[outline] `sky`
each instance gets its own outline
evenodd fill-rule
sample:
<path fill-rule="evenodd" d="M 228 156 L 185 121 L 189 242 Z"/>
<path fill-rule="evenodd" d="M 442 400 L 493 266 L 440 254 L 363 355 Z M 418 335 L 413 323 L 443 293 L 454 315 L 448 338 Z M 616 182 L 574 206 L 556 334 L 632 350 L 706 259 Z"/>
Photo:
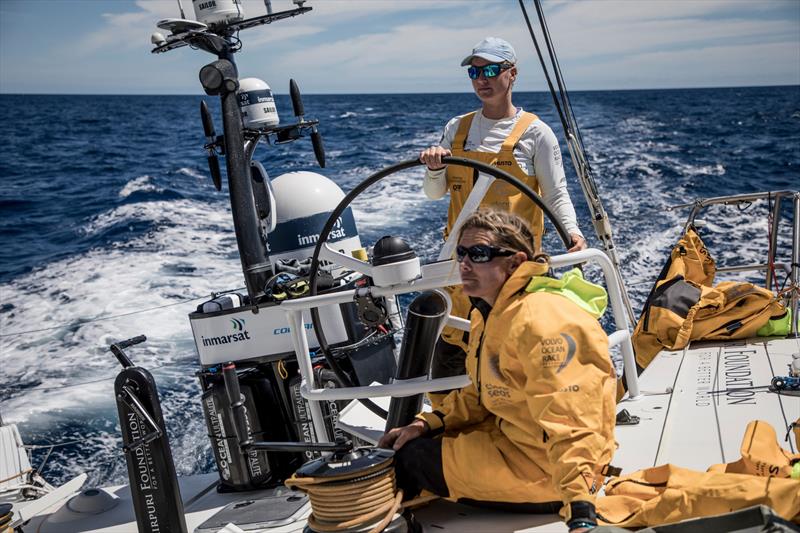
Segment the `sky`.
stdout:
<path fill-rule="evenodd" d="M 519 70 L 516 91 L 541 91 L 547 88 L 517 0 L 309 0 L 310 14 L 242 31 L 243 50 L 236 56 L 241 76 L 265 79 L 279 94 L 288 92 L 288 78 L 296 78 L 304 93 L 352 93 L 469 92 L 471 88 L 460 62 L 480 39 L 491 34 L 509 40 L 517 50 Z M 543 0 L 544 10 L 568 89 L 578 90 L 743 86 L 800 84 L 800 0 Z M 186 47 L 163 54 L 151 54 L 150 37 L 160 19 L 179 17 L 177 0 L 0 0 L 0 93 L 103 94 L 202 94 L 197 75 L 201 67 L 215 59 L 212 55 Z M 242 0 L 246 17 L 266 13 L 263 0 Z M 290 0 L 272 0 L 276 12 L 294 7 Z M 188 19 L 193 17 L 192 0 L 181 0 Z M 524 0 L 530 16 L 536 18 L 532 0 Z"/>

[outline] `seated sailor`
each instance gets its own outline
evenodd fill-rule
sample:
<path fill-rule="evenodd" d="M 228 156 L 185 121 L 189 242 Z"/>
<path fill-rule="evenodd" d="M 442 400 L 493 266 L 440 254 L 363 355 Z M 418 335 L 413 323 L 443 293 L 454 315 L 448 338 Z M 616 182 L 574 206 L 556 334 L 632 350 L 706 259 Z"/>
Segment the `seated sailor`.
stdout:
<path fill-rule="evenodd" d="M 571 300 L 550 292 L 527 292 L 531 282 L 548 273 L 547 256 L 535 253 L 533 233 L 522 219 L 508 213 L 482 209 L 468 218 L 460 230 L 457 258 L 464 292 L 472 301 L 470 341 L 466 365 L 472 384 L 449 393 L 435 412 L 419 414 L 412 424 L 387 431 L 378 445 L 397 450 L 396 471 L 398 485 L 410 499 L 423 489 L 454 500 L 472 500 L 529 512 L 562 512 L 572 532 L 595 526 L 594 500 L 614 451 L 615 397 L 616 375 L 608 353 L 608 339 L 597 320 Z"/>

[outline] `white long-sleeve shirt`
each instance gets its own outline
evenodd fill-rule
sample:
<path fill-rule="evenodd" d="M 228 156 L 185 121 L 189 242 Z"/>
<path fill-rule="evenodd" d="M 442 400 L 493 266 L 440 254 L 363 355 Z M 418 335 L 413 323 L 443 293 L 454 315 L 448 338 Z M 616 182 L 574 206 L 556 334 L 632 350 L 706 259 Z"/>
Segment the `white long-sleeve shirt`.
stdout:
<path fill-rule="evenodd" d="M 560 148 L 556 137 L 551 128 L 537 118 L 522 135 L 513 152 L 514 156 L 520 167 L 529 175 L 535 175 L 539 184 L 544 202 L 562 222 L 569 233 L 583 235 L 578 226 L 576 214 L 568 192 Z M 479 109 L 472 121 L 465 144 L 464 149 L 470 151 L 498 153 L 504 141 L 511 133 L 523 109 L 518 107 L 516 114 L 512 117 L 497 120 L 486 118 Z M 442 198 L 447 191 L 445 168 L 435 171 L 427 170 L 423 187 L 427 196 L 432 199 Z M 444 132 L 439 144 L 446 149 L 451 149 L 460 121 L 465 115 L 460 115 L 450 120 L 444 128 Z"/>

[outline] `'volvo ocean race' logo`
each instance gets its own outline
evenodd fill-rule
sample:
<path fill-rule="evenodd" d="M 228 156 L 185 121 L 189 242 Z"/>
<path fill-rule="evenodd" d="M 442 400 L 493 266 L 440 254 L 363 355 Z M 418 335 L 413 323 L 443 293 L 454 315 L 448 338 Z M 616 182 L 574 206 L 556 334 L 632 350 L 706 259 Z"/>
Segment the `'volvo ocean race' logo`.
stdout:
<path fill-rule="evenodd" d="M 556 373 L 560 373 L 568 365 L 575 355 L 576 349 L 576 344 L 573 338 L 567 334 L 561 332 L 560 337 L 544 338 L 542 341 L 541 354 L 542 352 L 542 366 L 545 368 L 556 368 Z"/>
<path fill-rule="evenodd" d="M 233 318 L 230 321 L 234 333 L 213 337 L 209 337 L 201 336 L 203 346 L 215 346 L 251 340 L 250 333 L 245 328 L 245 319 Z"/>

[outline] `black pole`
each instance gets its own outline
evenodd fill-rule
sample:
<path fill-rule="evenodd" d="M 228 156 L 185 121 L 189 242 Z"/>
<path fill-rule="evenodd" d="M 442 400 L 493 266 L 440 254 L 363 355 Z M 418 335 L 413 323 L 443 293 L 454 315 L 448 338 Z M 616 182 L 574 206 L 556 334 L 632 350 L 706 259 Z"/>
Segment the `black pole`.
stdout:
<path fill-rule="evenodd" d="M 226 165 L 234 227 L 246 285 L 251 304 L 255 304 L 263 292 L 264 285 L 272 272 L 261 237 L 251 181 L 249 162 L 244 149 L 243 127 L 236 92 L 239 86 L 238 75 L 232 55 L 229 51 L 220 53 L 220 59 L 203 67 L 200 71 L 200 80 L 206 93 L 220 96 L 223 123 Z"/>
<path fill-rule="evenodd" d="M 270 275 L 271 271 L 265 248 L 262 244 L 250 176 L 250 167 L 245 155 L 241 116 L 236 95 L 235 91 L 225 91 L 220 95 L 221 101 L 224 132 L 227 174 L 234 225 L 246 285 L 251 303 L 255 303 L 258 297 L 262 295 L 264 286 Z"/>
<path fill-rule="evenodd" d="M 426 291 L 415 298 L 409 306 L 406 320 L 406 324 L 396 372 L 395 381 L 426 378 L 430 369 L 434 347 L 441 330 L 442 322 L 446 316 L 447 307 L 444 297 L 438 292 Z M 414 396 L 391 399 L 385 431 L 411 423 L 415 415 L 422 410 L 422 393 Z"/>

